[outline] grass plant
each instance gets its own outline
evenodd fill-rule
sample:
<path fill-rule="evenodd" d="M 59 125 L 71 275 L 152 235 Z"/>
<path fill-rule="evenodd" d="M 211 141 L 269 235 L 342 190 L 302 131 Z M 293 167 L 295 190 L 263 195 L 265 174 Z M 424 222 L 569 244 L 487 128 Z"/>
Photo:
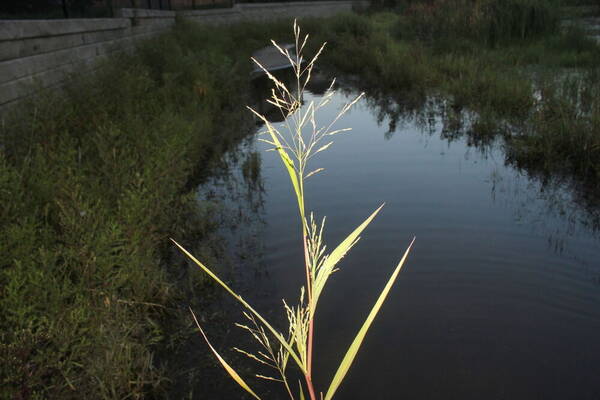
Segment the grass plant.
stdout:
<path fill-rule="evenodd" d="M 284 310 L 288 320 L 288 327 L 284 331 L 277 329 L 208 267 L 175 242 L 177 246 L 207 274 L 243 306 L 247 323 L 236 325 L 249 333 L 258 342 L 260 349 L 255 352 L 236 349 L 258 363 L 273 368 L 275 376 L 256 374 L 256 377 L 282 383 L 291 399 L 332 399 L 347 373 L 375 317 L 379 311 L 398 275 L 406 259 L 414 241 L 409 246 L 396 267 L 342 360 L 326 392 L 319 391 L 313 385 L 313 344 L 315 333 L 314 321 L 319 300 L 329 278 L 337 269 L 338 263 L 355 244 L 364 230 L 380 211 L 383 205 L 378 208 L 334 249 L 329 254 L 323 240 L 325 217 L 319 223 L 312 212 L 307 216 L 305 201 L 305 180 L 323 169 L 309 169 L 309 162 L 314 156 L 332 145 L 331 137 L 350 129 L 334 129 L 334 125 L 360 98 L 362 94 L 346 105 L 330 123 L 321 127 L 317 126 L 315 117 L 319 110 L 328 104 L 333 94 L 333 83 L 319 102 L 311 101 L 306 107 L 302 108 L 303 94 L 316 62 L 324 47 L 320 47 L 313 58 L 309 62 L 303 63 L 303 51 L 307 43 L 308 35 L 302 37 L 299 26 L 294 21 L 294 32 L 296 55 L 272 41 L 273 46 L 287 58 L 296 77 L 294 87 L 288 87 L 269 72 L 255 59 L 256 64 L 262 68 L 274 85 L 269 102 L 279 110 L 285 118 L 283 131 L 255 110 L 250 109 L 266 126 L 268 139 L 263 139 L 279 156 L 288 173 L 296 198 L 302 230 L 301 235 L 304 251 L 304 261 L 306 284 L 300 288 L 299 301 L 294 305 L 289 305 L 284 299 Z M 194 313 L 192 313 L 200 332 L 217 359 L 234 381 L 254 398 L 261 399 L 242 377 L 223 358 L 211 344 Z M 304 378 L 296 398 L 287 374 L 290 363 L 295 365 Z"/>

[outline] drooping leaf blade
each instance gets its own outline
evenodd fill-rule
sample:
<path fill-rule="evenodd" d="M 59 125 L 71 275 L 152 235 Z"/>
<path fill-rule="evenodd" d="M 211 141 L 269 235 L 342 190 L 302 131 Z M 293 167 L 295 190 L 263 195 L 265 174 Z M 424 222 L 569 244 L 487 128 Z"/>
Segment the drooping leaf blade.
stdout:
<path fill-rule="evenodd" d="M 249 393 L 256 399 L 261 400 L 259 396 L 253 391 L 239 375 L 221 356 L 212 345 L 208 339 L 205 333 L 201 327 L 195 315 L 191 309 L 190 310 L 192 313 L 194 320 L 204 339 L 211 350 L 223 367 L 236 383 Z"/>
<path fill-rule="evenodd" d="M 276 130 L 265 117 L 250 107 L 246 107 L 265 123 L 266 127 L 274 146 L 275 150 L 277 150 L 282 162 L 288 173 L 296 195 L 300 211 L 301 217 L 304 218 L 304 200 L 298 176 L 294 163 L 280 141 Z"/>
<path fill-rule="evenodd" d="M 293 160 L 289 156 L 279 141 L 276 134 L 270 132 L 273 141 L 276 145 L 276 149 L 290 177 L 297 199 L 300 211 L 301 216 L 304 217 L 304 203 L 303 194 L 301 190 L 300 184 Z"/>
<path fill-rule="evenodd" d="M 304 374 L 306 371 L 306 367 L 299 357 L 287 341 L 283 335 L 272 327 L 265 318 L 260 315 L 256 310 L 239 295 L 236 293 L 215 274 L 211 270 L 198 260 L 190 253 L 173 239 L 171 240 L 174 244 L 206 273 L 216 282 L 221 286 L 233 297 L 237 300 L 253 314 L 258 318 L 261 323 L 265 326 L 289 353 Z"/>
<path fill-rule="evenodd" d="M 347 351 L 334 376 L 326 394 L 325 400 L 331 400 L 343 380 L 355 358 L 356 355 L 364 339 L 367 332 L 385 300 L 399 273 L 408 255 L 415 240 L 415 238 L 413 238 L 405 253 L 380 294 L 377 300 L 355 338 Z"/>

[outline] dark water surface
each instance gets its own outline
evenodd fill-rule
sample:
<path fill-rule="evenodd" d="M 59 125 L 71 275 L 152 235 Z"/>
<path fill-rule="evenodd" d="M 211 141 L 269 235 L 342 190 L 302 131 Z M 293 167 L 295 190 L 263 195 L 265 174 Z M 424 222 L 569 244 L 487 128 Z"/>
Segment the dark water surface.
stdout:
<path fill-rule="evenodd" d="M 307 209 L 327 218 L 324 238 L 332 249 L 383 201 L 387 205 L 363 235 L 362 239 L 340 264 L 341 270 L 332 276 L 320 303 L 316 322 L 315 379 L 318 389 L 325 391 L 337 365 L 412 237 L 417 238 L 413 251 L 336 397 L 340 399 L 600 399 L 600 241 L 587 213 L 578 206 L 570 191 L 559 184 L 542 184 L 506 164 L 501 142 L 480 147 L 472 146 L 466 137 L 447 138 L 445 125 L 435 111 L 435 101 L 426 117 L 406 118 L 391 135 L 386 118 L 380 119 L 374 101 L 360 101 L 344 118 L 339 127 L 352 127 L 352 132 L 337 136 L 334 145 L 313 160 L 313 167 L 325 167 L 325 171 L 307 180 Z M 260 263 L 264 275 L 246 286 L 258 286 L 263 294 L 254 296 L 260 310 L 280 309 L 282 298 L 296 302 L 304 272 L 297 211 L 288 177 L 275 153 L 265 153 L 267 145 L 257 141 L 251 146 L 262 155 L 262 184 L 264 188 L 255 235 L 261 243 Z M 322 113 L 324 124 L 353 94 L 335 94 L 327 116 Z M 305 103 L 318 96 L 306 94 Z"/>

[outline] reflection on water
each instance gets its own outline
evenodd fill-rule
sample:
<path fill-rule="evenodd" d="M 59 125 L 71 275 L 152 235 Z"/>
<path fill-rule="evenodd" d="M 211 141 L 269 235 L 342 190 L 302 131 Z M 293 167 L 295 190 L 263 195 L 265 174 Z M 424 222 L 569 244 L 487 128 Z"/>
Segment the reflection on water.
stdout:
<path fill-rule="evenodd" d="M 398 101 L 385 94 L 369 94 L 365 101 L 370 112 L 375 115 L 378 126 L 386 125 L 387 129 L 384 133 L 384 138 L 390 140 L 396 132 L 417 128 L 422 134 L 431 136 L 436 135 L 450 143 L 461 140 L 469 149 L 464 150 L 467 157 L 473 148 L 481 157 L 485 157 L 496 148 L 504 146 L 501 133 L 517 129 L 504 121 L 486 121 L 486 117 L 470 111 L 452 106 L 448 101 L 438 97 L 419 98 L 408 101 Z M 539 196 L 543 197 L 549 213 L 558 213 L 572 216 L 567 220 L 570 225 L 574 223 L 584 225 L 594 232 L 600 230 L 600 188 L 585 182 L 576 182 L 564 176 L 545 174 L 519 166 L 514 160 L 501 154 L 505 163 L 519 170 L 520 174 L 525 175 L 524 180 L 537 182 Z M 577 101 L 582 112 L 586 112 L 585 101 Z M 576 88 L 577 97 L 583 96 L 581 88 Z M 344 92 L 351 97 L 352 89 L 348 88 Z M 493 176 L 491 182 L 496 183 Z M 568 212 L 565 208 L 571 208 Z"/>
<path fill-rule="evenodd" d="M 220 209 L 218 213 L 220 229 L 218 233 L 229 240 L 224 240 L 225 252 L 230 258 L 231 276 L 239 279 L 242 284 L 247 283 L 251 287 L 251 281 L 254 275 L 260 272 L 260 258 L 263 254 L 261 239 L 264 226 L 264 195 L 263 180 L 260 174 L 262 155 L 254 149 L 255 145 L 253 138 L 246 139 L 233 151 L 227 153 L 222 163 L 223 167 L 221 174 L 214 176 L 207 182 L 201 186 L 197 196 L 202 200 L 217 203 Z"/>
<path fill-rule="evenodd" d="M 263 154 L 256 151 L 255 139 L 251 136 L 229 151 L 216 163 L 209 176 L 205 173 L 196 193 L 201 214 L 208 228 L 196 237 L 187 239 L 186 247 L 198 258 L 227 282 L 233 282 L 237 292 L 254 301 L 261 302 L 269 294 L 256 285 L 267 273 L 263 265 L 264 253 L 264 198 L 263 179 L 260 173 Z M 240 334 L 231 321 L 239 321 L 239 304 L 226 295 L 207 278 L 196 265 L 176 252 L 182 263 L 172 262 L 178 293 L 182 295 L 180 307 L 184 310 L 184 319 L 190 323 L 187 327 L 177 326 L 170 338 L 174 345 L 163 354 L 160 361 L 170 372 L 170 386 L 166 399 L 203 399 L 240 398 L 239 392 L 208 351 L 189 315 L 188 306 L 194 310 L 215 347 L 234 365 L 242 364 L 246 358 L 231 350 L 232 345 L 246 346 L 247 337 Z M 242 366 L 240 372 L 246 372 Z M 254 124 L 250 119 L 252 130 Z"/>
<path fill-rule="evenodd" d="M 314 160 L 314 167 L 325 167 L 325 172 L 307 180 L 308 208 L 328 217 L 327 243 L 332 247 L 383 201 L 387 202 L 381 216 L 373 222 L 356 248 L 346 257 L 324 295 L 316 323 L 316 383 L 325 389 L 346 349 L 410 238 L 417 235 L 416 248 L 339 393 L 339 399 L 390 399 L 400 397 L 423 399 L 471 398 L 514 399 L 600 399 L 600 341 L 596 340 L 600 327 L 600 253 L 597 210 L 588 199 L 587 206 L 573 186 L 565 181 L 532 175 L 507 163 L 501 140 L 477 134 L 486 124 L 465 110 L 451 109 L 442 100 L 429 98 L 403 103 L 371 96 L 361 101 L 344 119 L 342 125 L 354 127 L 352 133 L 340 135 L 332 147 Z M 237 280 L 262 312 L 279 313 L 282 298 L 294 299 L 303 280 L 301 245 L 295 205 L 288 178 L 275 154 L 263 152 L 268 146 L 257 142 L 244 145 L 261 154 L 261 184 L 248 184 L 242 176 L 252 176 L 245 161 L 240 162 L 240 177 L 231 193 L 252 193 L 256 201 L 236 212 L 251 216 L 241 221 L 242 230 L 229 231 L 229 242 L 236 243 L 250 232 L 256 253 L 239 264 L 243 279 Z M 356 94 L 348 89 L 333 98 L 332 114 Z M 238 199 L 234 195 L 229 206 L 235 211 Z M 263 271 L 258 280 L 255 271 Z"/>

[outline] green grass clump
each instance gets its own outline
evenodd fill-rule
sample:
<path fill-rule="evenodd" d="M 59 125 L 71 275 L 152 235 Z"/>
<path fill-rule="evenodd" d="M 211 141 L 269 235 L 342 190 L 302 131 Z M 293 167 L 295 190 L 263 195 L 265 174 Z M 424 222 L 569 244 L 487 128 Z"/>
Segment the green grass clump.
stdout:
<path fill-rule="evenodd" d="M 523 117 L 533 104 L 533 88 L 531 82 L 515 70 L 497 65 L 491 67 L 485 58 L 478 58 L 455 54 L 447 54 L 436 59 L 437 71 L 440 75 L 439 87 L 451 98 L 452 103 L 455 107 L 466 108 L 479 112 L 493 112 L 500 116 L 508 118 Z"/>
<path fill-rule="evenodd" d="M 327 40 L 331 50 L 323 55 L 324 63 L 339 73 L 352 74 L 358 77 L 363 87 L 372 91 L 380 88 L 399 97 L 414 99 L 420 99 L 427 93 L 443 94 L 451 97 L 457 106 L 489 111 L 492 107 L 500 116 L 526 111 L 532 103 L 532 92 L 531 85 L 524 81 L 520 73 L 505 64 L 491 59 L 496 56 L 487 51 L 440 51 L 436 47 L 417 40 L 399 38 L 395 33 L 395 24 L 403 19 L 403 16 L 387 13 L 365 16 L 354 15 L 336 19 L 330 24 L 319 25 L 319 21 L 308 21 L 307 28 L 321 40 Z"/>
<path fill-rule="evenodd" d="M 174 31 L 141 45 L 132 55 L 120 54 L 103 63 L 93 72 L 72 76 L 61 93 L 44 93 L 26 103 L 5 118 L 1 132 L 0 163 L 0 271 L 0 398 L 140 398 L 159 395 L 167 386 L 167 372 L 153 359 L 156 350 L 165 344 L 168 331 L 164 321 L 176 318 L 175 305 L 181 295 L 165 266 L 168 237 L 185 234 L 196 240 L 213 222 L 203 217 L 191 188 L 229 146 L 254 129 L 243 107 L 249 85 L 250 62 L 243 62 L 256 47 L 256 37 L 276 34 L 277 24 L 269 30 L 243 24 L 233 28 L 203 28 L 180 22 Z"/>
<path fill-rule="evenodd" d="M 434 1 L 415 1 L 403 8 L 406 19 L 399 23 L 398 32 L 405 36 L 427 41 L 441 41 L 445 42 L 454 41 L 458 38 L 469 40 L 492 47 L 510 41 L 527 39 L 551 32 L 557 29 L 558 23 L 557 3 L 549 0 L 434 0 Z"/>
<path fill-rule="evenodd" d="M 390 30 L 394 22 L 399 18 L 396 14 L 384 13 L 370 16 L 352 14 L 336 17 L 326 24 L 318 20 L 308 20 L 304 22 L 306 29 L 320 41 L 327 42 L 328 52 L 323 54 L 322 61 L 325 67 L 334 68 L 336 72 L 355 75 L 366 85 L 380 84 L 392 91 L 419 91 L 431 85 L 433 77 L 431 67 L 427 65 L 427 53 L 421 44 L 395 40 L 390 34 Z"/>

